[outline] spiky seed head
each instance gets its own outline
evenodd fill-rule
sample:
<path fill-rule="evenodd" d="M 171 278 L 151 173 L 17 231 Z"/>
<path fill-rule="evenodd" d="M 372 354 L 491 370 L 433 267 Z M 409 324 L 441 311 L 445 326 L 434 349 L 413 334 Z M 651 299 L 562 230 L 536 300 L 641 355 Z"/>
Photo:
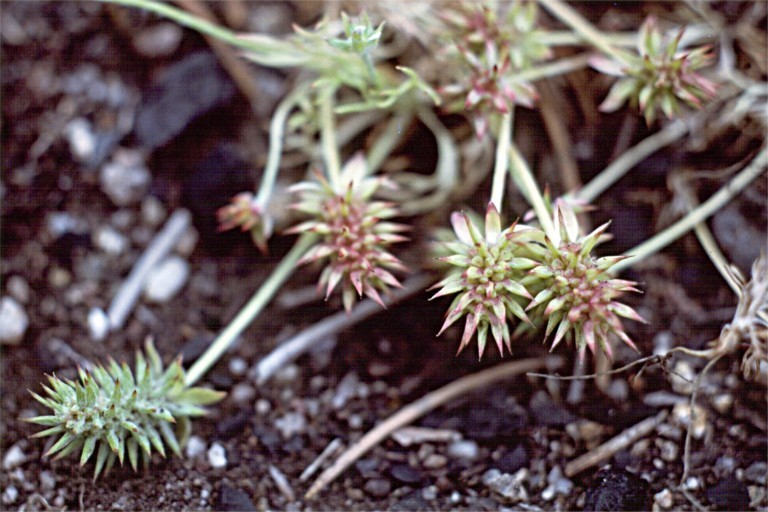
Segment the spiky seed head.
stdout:
<path fill-rule="evenodd" d="M 542 263 L 531 270 L 531 275 L 539 279 L 531 283 L 531 288 L 538 291 L 526 308 L 530 314 L 543 317 L 546 321 L 545 338 L 555 333 L 552 345 L 552 350 L 564 339 L 574 339 L 581 359 L 587 347 L 594 353 L 600 349 L 612 358 L 611 335 L 615 335 L 636 351 L 636 346 L 623 329 L 621 317 L 643 322 L 643 318 L 632 308 L 615 300 L 626 291 L 638 292 L 634 282 L 612 278 L 606 271 L 624 257 L 593 257 L 590 253 L 608 227 L 608 222 L 587 235 L 580 235 L 577 219 L 571 207 L 561 201 L 556 201 L 554 216 L 555 232 L 552 239 L 547 236 L 546 243 L 548 250 Z"/>
<path fill-rule="evenodd" d="M 222 400 L 224 393 L 201 387 L 187 387 L 184 383 L 184 371 L 178 358 L 165 369 L 150 338 L 145 346 L 145 353 L 137 352 L 134 373 L 126 364 L 120 365 L 112 359 L 107 366 L 96 366 L 89 372 L 79 369 L 79 381 L 64 380 L 54 376 L 49 377 L 50 388 L 43 385 L 47 398 L 31 392 L 36 400 L 52 410 L 52 414 L 30 418 L 24 421 L 50 427 L 31 437 L 61 436 L 44 455 L 55 455 L 58 459 L 80 450 L 80 466 L 84 465 L 96 453 L 94 479 L 111 468 L 118 459 L 121 465 L 127 452 L 130 465 L 136 470 L 140 458 L 146 466 L 151 459 L 152 449 L 165 456 L 165 445 L 178 455 L 188 435 L 190 418 L 207 414 L 203 407 Z M 172 429 L 171 424 L 176 424 L 182 428 Z"/>
<path fill-rule="evenodd" d="M 525 271 L 537 265 L 536 261 L 527 258 L 518 239 L 528 228 L 515 223 L 502 230 L 500 216 L 493 203 L 489 203 L 485 216 L 484 227 L 480 228 L 466 213 L 454 212 L 451 218 L 455 239 L 441 244 L 444 255 L 438 259 L 452 267 L 446 278 L 433 286 L 440 289 L 432 298 L 448 295 L 458 294 L 447 312 L 445 321 L 438 335 L 461 318 L 466 316 L 465 328 L 458 351 L 465 349 L 477 332 L 479 358 L 483 356 L 489 329 L 502 356 L 504 345 L 511 353 L 511 340 L 508 321 L 512 319 L 530 322 L 522 306 L 524 300 L 532 298 L 527 289 L 519 282 Z"/>
<path fill-rule="evenodd" d="M 273 233 L 274 221 L 271 215 L 256 200 L 253 194 L 249 192 L 242 192 L 233 197 L 230 203 L 217 211 L 217 216 L 219 223 L 219 232 L 235 228 L 239 226 L 242 231 L 250 231 L 252 237 L 255 244 L 263 253 L 267 253 L 267 242 Z"/>
<path fill-rule="evenodd" d="M 654 16 L 649 16 L 640 27 L 638 42 L 638 56 L 627 62 L 620 63 L 603 56 L 598 56 L 590 60 L 591 65 L 600 72 L 620 77 L 614 84 L 600 107 L 602 112 L 612 112 L 619 109 L 628 99 L 633 107 L 639 107 L 649 126 L 655 119 L 660 108 L 667 118 L 674 118 L 681 111 L 681 102 L 699 109 L 704 101 L 716 97 L 717 88 L 716 84 L 702 75 L 698 70 L 711 64 L 715 58 L 710 46 L 704 46 L 688 50 L 680 50 L 679 45 L 684 30 L 679 31 L 675 37 L 664 39 Z"/>
<path fill-rule="evenodd" d="M 401 233 L 407 230 L 408 226 L 384 220 L 397 216 L 398 211 L 393 203 L 377 201 L 371 199 L 380 186 L 392 185 L 383 179 L 367 176 L 366 163 L 363 154 L 359 153 L 350 159 L 342 169 L 336 188 L 318 174 L 315 182 L 302 182 L 292 187 L 293 191 L 299 193 L 300 199 L 293 207 L 313 218 L 292 228 L 287 233 L 313 232 L 321 235 L 321 240 L 300 260 L 300 264 L 327 259 L 327 264 L 321 274 L 319 288 L 324 289 L 326 300 L 340 283 L 344 308 L 350 312 L 356 297 L 366 296 L 384 306 L 380 293 L 402 285 L 392 272 L 404 272 L 408 269 L 393 255 L 386 250 L 389 245 L 407 240 Z"/>

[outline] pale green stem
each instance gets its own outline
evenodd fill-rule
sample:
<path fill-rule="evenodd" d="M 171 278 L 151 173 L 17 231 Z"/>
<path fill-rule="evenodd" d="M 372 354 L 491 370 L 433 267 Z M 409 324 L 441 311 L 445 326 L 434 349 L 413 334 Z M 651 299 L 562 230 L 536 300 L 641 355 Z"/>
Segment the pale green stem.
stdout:
<path fill-rule="evenodd" d="M 333 110 L 334 106 L 333 98 L 335 94 L 335 88 L 328 87 L 319 94 L 320 105 L 321 137 L 321 145 L 328 179 L 331 186 L 334 190 L 338 191 L 340 176 L 340 160 L 336 138 L 336 129 Z"/>
<path fill-rule="evenodd" d="M 573 56 L 559 59 L 555 61 L 530 68 L 514 75 L 515 81 L 535 81 L 544 78 L 552 77 L 587 68 L 590 55 L 583 53 Z"/>
<path fill-rule="evenodd" d="M 299 86 L 280 102 L 276 109 L 270 122 L 269 145 L 268 157 L 263 175 L 255 201 L 259 206 L 264 207 L 269 201 L 273 191 L 275 181 L 278 174 L 282 152 L 283 138 L 286 123 L 289 113 L 310 87 L 309 82 Z"/>
<path fill-rule="evenodd" d="M 190 14 L 183 10 L 167 4 L 150 0 L 99 0 L 104 3 L 109 3 L 139 8 L 162 16 L 172 20 L 179 24 L 190 28 L 204 34 L 215 37 L 232 45 L 238 47 L 259 52 L 268 51 L 272 49 L 265 46 L 261 46 L 254 42 L 248 41 L 241 38 L 235 33 L 220 26 Z"/>
<path fill-rule="evenodd" d="M 547 31 L 546 36 L 547 45 L 552 46 L 575 46 L 584 44 L 584 38 L 570 31 L 558 31 Z M 603 38 L 610 44 L 614 46 L 635 48 L 637 44 L 638 35 L 636 31 L 631 32 L 601 32 Z"/>
<path fill-rule="evenodd" d="M 413 118 L 413 114 L 409 111 L 403 111 L 396 114 L 391 118 L 382 132 L 377 136 L 375 141 L 368 152 L 367 163 L 367 173 L 374 174 L 388 157 L 394 149 L 401 141 L 404 134 L 404 130 L 409 126 Z"/>
<path fill-rule="evenodd" d="M 502 210 L 502 205 L 505 189 L 506 177 L 509 166 L 509 153 L 511 141 L 511 136 L 514 113 L 514 105 L 507 114 L 503 115 L 497 142 L 494 170 L 492 184 L 491 201 L 500 213 Z"/>
<path fill-rule="evenodd" d="M 764 147 L 751 163 L 729 182 L 698 207 L 690 212 L 683 218 L 668 228 L 625 253 L 634 256 L 619 262 L 610 269 L 617 273 L 657 252 L 673 242 L 694 228 L 698 223 L 702 222 L 721 208 L 768 168 L 768 150 Z"/>
<path fill-rule="evenodd" d="M 742 292 L 738 284 L 729 270 L 729 265 L 726 259 L 715 240 L 713 235 L 705 222 L 700 222 L 694 226 L 695 233 L 705 252 L 718 271 L 737 296 L 741 297 Z"/>
<path fill-rule="evenodd" d="M 375 86 L 378 88 L 381 86 L 380 78 L 376 70 L 374 65 L 373 60 L 368 49 L 366 49 L 361 55 L 369 74 L 369 76 Z"/>
<path fill-rule="evenodd" d="M 610 39 L 605 36 L 601 32 L 569 5 L 561 0 L 539 0 L 540 4 L 544 6 L 550 13 L 581 36 L 588 42 L 604 53 L 618 60 L 629 64 L 632 60 L 632 56 L 626 52 L 615 47 L 612 43 Z"/>
<path fill-rule="evenodd" d="M 587 184 L 577 191 L 567 194 L 565 198 L 571 198 L 585 201 L 589 204 L 639 163 L 660 149 L 682 138 L 688 131 L 688 125 L 683 119 L 677 119 L 658 132 L 646 138 L 636 145 L 625 152 L 596 176 Z"/>
<path fill-rule="evenodd" d="M 559 233 L 556 233 L 551 215 L 546 205 L 543 197 L 537 185 L 532 173 L 525 160 L 519 152 L 513 141 L 509 147 L 510 165 L 510 171 L 518 186 L 532 207 L 546 235 L 553 241 L 559 240 Z"/>
<path fill-rule="evenodd" d="M 185 379 L 185 386 L 191 386 L 209 370 L 269 303 L 285 282 L 295 270 L 297 263 L 310 247 L 316 243 L 317 238 L 316 234 L 304 234 L 297 241 L 251 298 L 212 343 L 201 357 L 197 359 L 186 374 Z"/>

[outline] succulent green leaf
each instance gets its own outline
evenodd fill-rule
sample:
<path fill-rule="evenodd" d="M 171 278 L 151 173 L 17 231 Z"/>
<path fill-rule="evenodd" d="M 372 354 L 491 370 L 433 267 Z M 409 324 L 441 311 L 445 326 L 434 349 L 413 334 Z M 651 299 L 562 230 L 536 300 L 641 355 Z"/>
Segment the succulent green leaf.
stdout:
<path fill-rule="evenodd" d="M 80 460 L 80 467 L 84 466 L 91 456 L 95 450 L 98 440 L 96 436 L 91 436 L 86 438 L 84 442 Z"/>

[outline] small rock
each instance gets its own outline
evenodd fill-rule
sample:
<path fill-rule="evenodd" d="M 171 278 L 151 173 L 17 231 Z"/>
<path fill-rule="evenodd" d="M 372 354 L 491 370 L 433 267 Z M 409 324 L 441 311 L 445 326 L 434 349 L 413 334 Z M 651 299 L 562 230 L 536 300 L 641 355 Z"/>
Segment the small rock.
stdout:
<path fill-rule="evenodd" d="M 574 484 L 568 479 L 564 477 L 560 466 L 554 466 L 547 475 L 547 482 L 555 495 L 561 495 L 565 496 L 570 494 Z"/>
<path fill-rule="evenodd" d="M 207 458 L 210 465 L 214 468 L 225 468 L 228 462 L 225 448 L 219 443 L 215 442 L 210 447 L 207 452 Z"/>
<path fill-rule="evenodd" d="M 78 232 L 82 230 L 84 226 L 82 221 L 65 212 L 50 212 L 46 218 L 46 224 L 48 232 L 54 237 L 57 238 L 67 233 L 74 232 Z"/>
<path fill-rule="evenodd" d="M 115 255 L 123 254 L 129 248 L 129 241 L 126 236 L 114 229 L 108 226 L 98 228 L 94 234 L 94 245 L 108 254 Z"/>
<path fill-rule="evenodd" d="M 246 383 L 239 383 L 233 387 L 230 392 L 231 398 L 234 403 L 241 404 L 249 403 L 255 398 L 256 394 L 256 390 L 250 385 Z"/>
<path fill-rule="evenodd" d="M 277 384 L 283 385 L 287 385 L 291 384 L 296 381 L 300 374 L 300 369 L 297 365 L 292 363 L 285 366 L 279 369 L 275 374 L 273 378 L 273 382 Z"/>
<path fill-rule="evenodd" d="M 365 484 L 364 487 L 365 492 L 372 496 L 377 497 L 384 497 L 389 495 L 391 488 L 391 484 L 388 479 L 378 478 L 368 480 Z"/>
<path fill-rule="evenodd" d="M 0 298 L 0 344 L 4 344 L 15 345 L 21 342 L 29 325 L 29 320 L 24 308 L 14 299 L 8 296 Z"/>
<path fill-rule="evenodd" d="M 505 500 L 505 502 L 511 503 L 528 502 L 529 497 L 526 489 L 522 484 L 523 480 L 523 476 L 527 471 L 523 473 L 519 472 L 515 474 L 502 473 L 497 469 L 490 469 L 483 474 L 482 483 L 492 492 Z"/>
<path fill-rule="evenodd" d="M 660 451 L 660 457 L 665 461 L 670 462 L 674 461 L 678 458 L 679 452 L 679 446 L 674 441 L 657 439 L 656 444 Z"/>
<path fill-rule="evenodd" d="M 176 256 L 170 256 L 156 266 L 148 273 L 144 289 L 145 296 L 148 301 L 156 303 L 164 303 L 168 301 L 177 294 L 186 283 L 190 272 L 190 267 L 186 260 Z"/>
<path fill-rule="evenodd" d="M 711 398 L 712 405 L 718 413 L 722 414 L 726 414 L 730 409 L 734 402 L 734 398 L 733 394 L 729 393 L 718 393 Z"/>
<path fill-rule="evenodd" d="M 187 458 L 193 459 L 194 458 L 201 457 L 206 451 L 206 444 L 204 440 L 200 437 L 192 434 L 189 438 L 185 447 L 185 451 Z"/>
<path fill-rule="evenodd" d="M 447 429 L 439 429 L 426 427 L 412 426 L 407 426 L 399 429 L 392 433 L 391 437 L 403 447 L 429 442 L 441 442 L 456 441 L 460 439 L 461 435 L 458 431 Z"/>
<path fill-rule="evenodd" d="M 768 463 L 761 461 L 757 461 L 752 464 L 746 469 L 744 473 L 744 477 L 748 480 L 757 484 L 766 485 L 766 481 L 768 478 Z"/>
<path fill-rule="evenodd" d="M 276 429 L 279 430 L 284 439 L 288 439 L 294 436 L 294 435 L 303 434 L 307 426 L 307 421 L 304 415 L 299 412 L 289 412 L 280 418 L 276 419 L 274 424 Z"/>
<path fill-rule="evenodd" d="M 376 478 L 380 476 L 377 470 L 380 464 L 380 459 L 373 457 L 372 458 L 360 459 L 355 463 L 355 467 L 363 478 L 370 479 Z"/>
<path fill-rule="evenodd" d="M 270 402 L 266 399 L 262 398 L 256 401 L 255 406 L 255 412 L 260 415 L 265 415 L 270 412 L 272 407 Z"/>
<path fill-rule="evenodd" d="M 422 489 L 422 498 L 427 501 L 431 501 L 436 499 L 438 495 L 438 490 L 435 485 L 431 485 Z"/>
<path fill-rule="evenodd" d="M 178 47 L 182 37 L 183 31 L 180 25 L 172 22 L 160 22 L 152 26 L 144 29 L 134 36 L 132 41 L 136 51 L 146 57 L 154 58 L 172 55 Z"/>
<path fill-rule="evenodd" d="M 431 454 L 425 458 L 422 464 L 424 468 L 429 469 L 436 469 L 444 467 L 447 465 L 448 459 L 444 455 L 438 454 Z"/>
<path fill-rule="evenodd" d="M 671 331 L 666 330 L 660 332 L 654 337 L 653 342 L 654 349 L 653 350 L 653 355 L 665 355 L 674 345 L 674 336 Z"/>
<path fill-rule="evenodd" d="M 700 482 L 699 478 L 692 476 L 688 477 L 684 483 L 684 487 L 689 490 L 695 490 L 699 489 L 701 485 Z"/>
<path fill-rule="evenodd" d="M 705 409 L 695 404 L 695 416 L 692 431 L 693 438 L 702 439 L 707 429 L 707 414 Z M 687 403 L 681 403 L 674 406 L 672 416 L 677 423 L 683 427 L 687 427 L 691 419 L 691 409 L 690 404 L 686 402 Z"/>
<path fill-rule="evenodd" d="M 589 511 L 641 511 L 648 510 L 651 505 L 650 488 L 646 481 L 625 470 L 609 468 L 598 472 L 586 492 L 584 510 Z"/>
<path fill-rule="evenodd" d="M 239 357 L 234 357 L 229 361 L 228 366 L 230 373 L 235 376 L 244 376 L 248 368 L 247 362 L 243 358 Z"/>
<path fill-rule="evenodd" d="M 255 512 L 258 510 L 251 500 L 248 494 L 241 489 L 233 488 L 226 484 L 223 484 L 220 493 L 216 510 L 225 512 L 228 511 Z"/>
<path fill-rule="evenodd" d="M 351 430 L 359 430 L 363 428 L 364 421 L 362 416 L 359 414 L 351 414 L 347 421 L 348 425 Z"/>
<path fill-rule="evenodd" d="M 31 290 L 26 280 L 22 277 L 17 275 L 9 276 L 6 282 L 7 290 L 9 295 L 22 304 L 26 304 L 30 301 L 31 295 Z"/>
<path fill-rule="evenodd" d="M 476 460 L 479 454 L 479 447 L 477 443 L 471 440 L 460 440 L 449 444 L 446 450 L 447 455 L 455 459 Z"/>
<path fill-rule="evenodd" d="M 348 401 L 350 399 L 355 396 L 359 382 L 359 378 L 355 372 L 350 372 L 344 376 L 337 386 L 336 390 L 331 403 L 333 408 L 338 411 L 344 407 Z"/>
<path fill-rule="evenodd" d="M 110 320 L 107 314 L 100 308 L 95 307 L 90 309 L 87 319 L 89 333 L 92 340 L 97 341 L 103 341 L 106 337 L 110 330 Z"/>
<path fill-rule="evenodd" d="M 747 510 L 750 504 L 750 500 L 748 488 L 746 484 L 737 480 L 732 474 L 724 477 L 713 487 L 707 489 L 706 494 L 709 501 L 720 509 L 727 510 Z"/>
<path fill-rule="evenodd" d="M 414 484 L 422 482 L 423 477 L 422 472 L 406 463 L 392 465 L 389 472 L 392 477 L 401 482 L 407 484 Z"/>
<path fill-rule="evenodd" d="M 143 156 L 139 151 L 123 149 L 115 152 L 113 159 L 102 167 L 100 174 L 100 182 L 102 190 L 117 206 L 126 206 L 134 203 L 143 197 L 150 184 L 151 176 L 145 165 Z"/>
<path fill-rule="evenodd" d="M 406 495 L 399 501 L 393 504 L 390 509 L 393 512 L 411 512 L 427 510 L 429 509 L 429 504 L 424 499 L 418 490 L 414 490 Z"/>
<path fill-rule="evenodd" d="M 55 489 L 57 481 L 55 474 L 51 471 L 45 470 L 40 473 L 40 485 L 43 491 L 50 491 Z"/>
<path fill-rule="evenodd" d="M 670 380 L 674 391 L 679 394 L 685 395 L 689 395 L 692 393 L 696 374 L 693 366 L 688 360 L 680 359 L 675 362 L 673 369 L 670 374 Z"/>
<path fill-rule="evenodd" d="M 670 490 L 665 488 L 661 491 L 655 494 L 654 495 L 654 501 L 658 506 L 662 508 L 667 509 L 671 508 L 673 504 L 673 496 Z"/>
<path fill-rule="evenodd" d="M 141 218 L 144 223 L 151 227 L 157 227 L 164 221 L 167 215 L 167 212 L 162 202 L 158 198 L 153 195 L 149 195 L 141 201 Z"/>
<path fill-rule="evenodd" d="M 97 144 L 97 138 L 89 121 L 82 117 L 78 117 L 68 122 L 63 131 L 65 137 L 68 141 L 71 153 L 76 160 L 82 163 L 91 161 L 95 153 Z"/>
<path fill-rule="evenodd" d="M 12 445 L 5 454 L 3 458 L 2 466 L 4 470 L 10 470 L 22 464 L 26 461 L 26 456 L 18 444 Z"/>
<path fill-rule="evenodd" d="M 3 491 L 2 498 L 2 503 L 8 505 L 15 503 L 19 496 L 19 491 L 14 485 L 10 485 Z"/>

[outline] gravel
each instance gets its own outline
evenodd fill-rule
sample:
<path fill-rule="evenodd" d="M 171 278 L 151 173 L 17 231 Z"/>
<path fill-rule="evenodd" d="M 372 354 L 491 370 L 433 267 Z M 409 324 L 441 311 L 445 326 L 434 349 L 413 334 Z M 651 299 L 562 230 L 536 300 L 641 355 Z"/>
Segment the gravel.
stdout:
<path fill-rule="evenodd" d="M 14 299 L 8 296 L 0 298 L 0 344 L 15 345 L 21 342 L 29 325 L 29 319 L 23 306 Z"/>

